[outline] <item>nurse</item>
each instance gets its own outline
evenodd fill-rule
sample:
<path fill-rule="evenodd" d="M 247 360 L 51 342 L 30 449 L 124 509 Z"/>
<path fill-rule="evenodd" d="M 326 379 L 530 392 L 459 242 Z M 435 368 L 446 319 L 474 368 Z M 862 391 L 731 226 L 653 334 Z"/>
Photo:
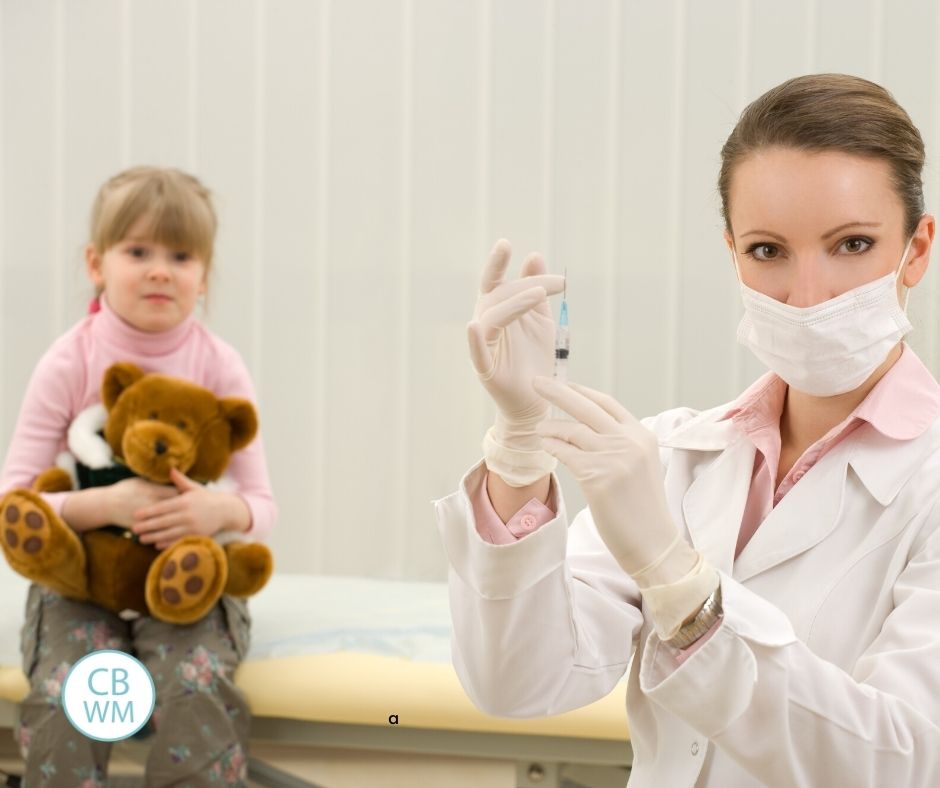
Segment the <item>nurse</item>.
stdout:
<path fill-rule="evenodd" d="M 886 90 L 860 78 L 826 73 L 788 80 L 748 105 L 723 148 L 719 184 L 731 269 L 739 282 L 745 311 L 737 336 L 770 370 L 736 399 L 703 412 L 680 408 L 640 421 L 606 393 L 552 381 L 553 327 L 547 299 L 563 285 L 537 255 L 525 260 L 520 279 L 506 280 L 510 246 L 500 240 L 485 267 L 477 309 L 468 329 L 472 362 L 498 413 L 484 440 L 484 459 L 464 476 L 458 492 L 436 503 L 440 531 L 449 558 L 455 666 L 469 697 L 487 713 L 510 716 L 550 715 L 588 704 L 609 692 L 629 668 L 627 703 L 635 758 L 630 788 L 801 786 L 938 786 L 940 770 L 940 387 L 903 338 L 911 328 L 906 315 L 907 294 L 925 275 L 935 230 L 935 218 L 925 213 L 921 177 L 925 151 L 919 131 Z M 554 469 L 557 460 L 569 467 L 589 504 L 570 524 Z M 551 404 L 571 414 L 571 420 L 547 419 Z"/>

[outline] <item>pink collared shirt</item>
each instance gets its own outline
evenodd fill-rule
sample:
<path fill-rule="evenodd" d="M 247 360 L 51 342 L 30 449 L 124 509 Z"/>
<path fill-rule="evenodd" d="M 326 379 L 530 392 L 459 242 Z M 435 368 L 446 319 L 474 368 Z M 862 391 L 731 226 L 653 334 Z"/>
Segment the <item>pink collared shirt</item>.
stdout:
<path fill-rule="evenodd" d="M 749 387 L 732 403 L 722 420 L 730 418 L 749 438 L 757 448 L 750 487 L 743 515 L 735 553 L 737 557 L 768 514 L 821 458 L 862 424 L 867 422 L 884 436 L 897 440 L 910 440 L 922 434 L 940 413 L 940 397 L 933 377 L 910 347 L 904 343 L 900 357 L 850 415 L 804 451 L 774 490 L 779 465 L 781 448 L 779 426 L 788 385 L 773 372 L 768 372 Z M 485 540 L 494 544 L 507 544 L 518 540 L 555 517 L 554 510 L 533 498 L 504 525 L 494 510 L 486 492 L 486 477 L 485 473 L 480 488 L 470 492 L 478 534 Z M 681 654 L 680 661 L 693 653 L 717 629 L 717 625 Z M 525 517 L 535 518 L 535 525 L 522 528 L 520 520 Z M 555 503 L 550 492 L 549 504 Z"/>

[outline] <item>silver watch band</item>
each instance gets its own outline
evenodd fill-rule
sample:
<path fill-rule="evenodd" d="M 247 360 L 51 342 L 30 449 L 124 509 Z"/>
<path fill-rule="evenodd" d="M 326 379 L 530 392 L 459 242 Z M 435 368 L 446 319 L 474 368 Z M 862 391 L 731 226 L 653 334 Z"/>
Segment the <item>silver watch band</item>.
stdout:
<path fill-rule="evenodd" d="M 705 601 L 702 607 L 694 619 L 681 627 L 674 636 L 665 642 L 670 646 L 679 649 L 687 648 L 709 630 L 723 613 L 721 595 L 721 588 L 720 584 Z"/>

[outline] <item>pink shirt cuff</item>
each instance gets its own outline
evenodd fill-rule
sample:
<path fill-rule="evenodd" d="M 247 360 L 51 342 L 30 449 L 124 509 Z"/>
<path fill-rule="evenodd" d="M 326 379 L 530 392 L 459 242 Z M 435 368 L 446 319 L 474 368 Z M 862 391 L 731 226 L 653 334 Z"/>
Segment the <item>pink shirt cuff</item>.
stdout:
<path fill-rule="evenodd" d="M 675 652 L 677 664 L 681 665 L 685 661 L 696 651 L 701 648 L 720 626 L 722 620 L 720 616 L 711 627 L 704 634 L 685 649 L 680 649 Z"/>
<path fill-rule="evenodd" d="M 511 544 L 536 530 L 541 526 L 555 518 L 556 514 L 553 510 L 535 498 L 531 499 L 504 524 L 495 511 L 486 491 L 486 483 L 488 474 L 484 473 L 476 490 L 469 491 L 478 535 L 485 541 L 498 545 Z M 554 491 L 554 484 L 549 494 L 549 502 L 553 503 Z"/>

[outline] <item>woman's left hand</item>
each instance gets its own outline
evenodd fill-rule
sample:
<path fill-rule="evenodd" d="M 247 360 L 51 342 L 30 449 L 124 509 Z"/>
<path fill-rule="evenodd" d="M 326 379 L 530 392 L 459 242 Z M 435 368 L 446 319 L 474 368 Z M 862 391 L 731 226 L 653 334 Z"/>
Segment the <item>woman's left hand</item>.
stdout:
<path fill-rule="evenodd" d="M 217 490 L 211 490 L 187 477 L 176 469 L 171 469 L 171 480 L 180 494 L 166 500 L 140 509 L 134 513 L 135 520 L 131 530 L 137 535 L 142 543 L 152 544 L 159 550 L 164 549 L 178 539 L 189 534 L 212 536 L 223 529 L 246 530 L 250 522 L 250 513 L 244 501 L 235 494 Z"/>
<path fill-rule="evenodd" d="M 540 423 L 538 430 L 546 450 L 569 468 L 582 489 L 601 537 L 614 557 L 628 574 L 634 575 L 660 560 L 676 540 L 677 530 L 666 506 L 662 469 L 656 437 L 614 399 L 608 395 L 574 383 L 562 383 L 546 376 L 533 379 L 534 388 L 541 396 L 571 416 L 573 421 L 549 419 Z"/>

